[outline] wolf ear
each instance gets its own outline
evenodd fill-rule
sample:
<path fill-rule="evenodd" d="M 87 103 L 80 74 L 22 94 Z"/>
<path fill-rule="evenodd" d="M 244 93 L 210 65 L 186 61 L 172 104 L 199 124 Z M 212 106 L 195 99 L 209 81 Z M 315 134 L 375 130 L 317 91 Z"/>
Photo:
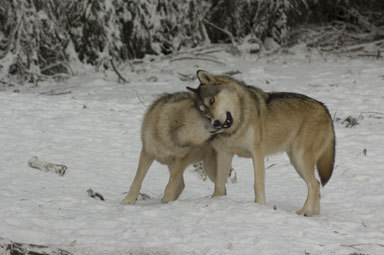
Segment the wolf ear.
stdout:
<path fill-rule="evenodd" d="M 185 87 L 188 88 L 186 89 L 194 93 L 195 94 L 197 94 L 199 92 L 199 88 L 195 89 L 196 88 L 188 87 L 189 86 Z"/>
<path fill-rule="evenodd" d="M 197 76 L 201 84 L 201 85 L 205 85 L 213 82 L 217 80 L 216 79 L 213 75 L 206 71 L 200 70 L 197 71 Z"/>

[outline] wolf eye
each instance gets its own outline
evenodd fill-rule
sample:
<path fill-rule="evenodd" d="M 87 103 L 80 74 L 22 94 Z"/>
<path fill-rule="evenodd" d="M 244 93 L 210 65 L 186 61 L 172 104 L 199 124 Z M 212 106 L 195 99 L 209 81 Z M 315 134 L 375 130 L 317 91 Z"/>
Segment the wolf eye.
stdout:
<path fill-rule="evenodd" d="M 214 104 L 215 100 L 213 96 L 212 98 L 210 98 L 209 102 L 211 105 Z"/>

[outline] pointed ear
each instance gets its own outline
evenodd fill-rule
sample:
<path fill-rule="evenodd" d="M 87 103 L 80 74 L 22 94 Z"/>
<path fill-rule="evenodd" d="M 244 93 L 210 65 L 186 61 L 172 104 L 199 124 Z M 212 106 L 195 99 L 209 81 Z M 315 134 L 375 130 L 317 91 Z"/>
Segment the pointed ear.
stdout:
<path fill-rule="evenodd" d="M 201 85 L 205 85 L 213 82 L 216 81 L 216 78 L 211 74 L 206 71 L 200 70 L 197 71 L 197 76 L 201 84 Z"/>
<path fill-rule="evenodd" d="M 194 93 L 195 94 L 197 94 L 199 92 L 199 88 L 195 89 L 196 88 L 188 87 L 189 86 L 185 87 L 188 88 L 186 89 Z"/>

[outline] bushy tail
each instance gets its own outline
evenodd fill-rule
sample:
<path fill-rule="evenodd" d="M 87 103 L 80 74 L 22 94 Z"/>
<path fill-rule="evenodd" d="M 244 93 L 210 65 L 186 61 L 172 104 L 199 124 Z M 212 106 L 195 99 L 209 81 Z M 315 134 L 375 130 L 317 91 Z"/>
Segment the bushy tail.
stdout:
<path fill-rule="evenodd" d="M 335 155 L 335 143 L 336 145 L 335 139 L 335 135 L 333 135 L 333 138 L 329 143 L 323 153 L 319 158 L 316 163 L 322 186 L 325 186 L 327 182 L 328 182 L 332 175 L 334 167 Z"/>

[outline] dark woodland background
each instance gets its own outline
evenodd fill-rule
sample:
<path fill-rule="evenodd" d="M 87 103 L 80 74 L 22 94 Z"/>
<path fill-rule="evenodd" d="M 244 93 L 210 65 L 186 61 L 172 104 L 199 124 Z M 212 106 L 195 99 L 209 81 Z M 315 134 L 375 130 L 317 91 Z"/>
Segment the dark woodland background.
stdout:
<path fill-rule="evenodd" d="M 384 33 L 384 0 L 212 0 L 37 0 L 0 0 L 0 83 L 5 84 L 32 82 L 47 79 L 61 79 L 71 76 L 74 72 L 74 63 L 86 63 L 101 68 L 111 68 L 111 59 L 117 64 L 131 59 L 142 58 L 146 55 L 171 54 L 179 50 L 219 43 L 231 44 L 235 46 L 247 43 L 259 45 L 255 53 L 263 51 L 267 39 L 280 47 L 288 47 L 302 42 L 309 46 L 331 51 L 345 46 L 377 41 L 377 45 L 383 45 Z M 371 56 L 381 57 L 379 50 Z"/>

